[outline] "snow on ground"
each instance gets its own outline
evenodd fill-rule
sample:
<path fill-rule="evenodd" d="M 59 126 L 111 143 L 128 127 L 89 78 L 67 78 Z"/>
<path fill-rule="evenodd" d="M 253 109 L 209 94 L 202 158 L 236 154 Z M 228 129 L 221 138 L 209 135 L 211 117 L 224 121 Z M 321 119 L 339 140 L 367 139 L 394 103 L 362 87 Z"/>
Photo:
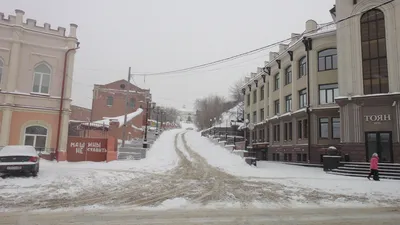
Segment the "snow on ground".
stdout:
<path fill-rule="evenodd" d="M 379 182 L 370 181 L 365 178 L 359 178 L 349 177 L 327 174 L 320 168 L 301 167 L 274 162 L 258 162 L 258 167 L 249 166 L 240 156 L 234 154 L 222 147 L 211 142 L 210 140 L 196 132 L 188 132 L 186 136 L 189 146 L 195 151 L 205 158 L 211 165 L 219 168 L 230 174 L 254 180 L 270 181 L 282 184 L 294 190 L 298 187 L 302 187 L 320 190 L 332 193 L 353 195 L 362 196 L 378 200 L 382 198 L 392 199 L 393 197 L 400 198 L 399 181 L 383 180 Z"/>
<path fill-rule="evenodd" d="M 84 190 L 90 190 L 93 188 L 98 188 L 104 186 L 112 186 L 124 183 L 138 177 L 146 175 L 148 173 L 163 173 L 173 168 L 177 165 L 178 161 L 174 146 L 174 141 L 175 135 L 181 130 L 175 130 L 165 131 L 154 144 L 147 153 L 147 158 L 140 160 L 101 162 L 56 162 L 44 160 L 40 160 L 40 171 L 37 177 L 10 177 L 0 180 L 0 202 L 2 197 L 9 197 L 14 195 L 18 198 L 22 198 L 41 193 L 48 193 L 48 195 L 67 195 L 74 196 Z"/>

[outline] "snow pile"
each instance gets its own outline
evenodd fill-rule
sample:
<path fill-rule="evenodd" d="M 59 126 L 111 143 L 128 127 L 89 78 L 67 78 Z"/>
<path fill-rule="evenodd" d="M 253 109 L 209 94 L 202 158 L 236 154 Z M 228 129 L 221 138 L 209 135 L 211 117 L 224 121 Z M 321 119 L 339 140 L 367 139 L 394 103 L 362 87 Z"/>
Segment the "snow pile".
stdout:
<path fill-rule="evenodd" d="M 196 132 L 188 132 L 186 136 L 189 146 L 207 160 L 210 165 L 221 169 L 228 173 L 241 177 L 243 179 L 250 179 L 276 182 L 284 185 L 292 189 L 301 188 L 314 189 L 332 193 L 362 196 L 366 196 L 371 199 L 378 201 L 383 198 L 387 199 L 400 198 L 400 191 L 398 191 L 400 181 L 382 180 L 379 182 L 373 182 L 366 179 L 368 178 L 357 178 L 333 175 L 325 173 L 321 168 L 301 167 L 300 166 L 288 165 L 276 162 L 257 162 L 257 167 L 250 166 L 239 156 L 218 145 L 214 144 L 206 138 L 201 136 Z"/>
<path fill-rule="evenodd" d="M 122 116 L 114 117 L 103 117 L 103 120 L 100 120 L 92 122 L 87 122 L 82 124 L 82 125 L 91 126 L 103 126 L 107 127 L 109 126 L 111 121 L 117 121 L 119 124 L 119 128 L 123 126 L 124 125 L 125 115 L 120 115 Z M 143 112 L 143 110 L 142 108 L 138 108 L 136 111 L 131 113 L 127 114 L 127 122 L 129 122 L 133 119 L 139 115 Z"/>
<path fill-rule="evenodd" d="M 178 163 L 178 157 L 175 152 L 174 143 L 175 135 L 181 131 L 177 129 L 163 132 L 147 153 L 146 159 L 139 160 L 103 162 L 58 162 L 43 160 L 40 161 L 40 171 L 37 177 L 11 177 L 0 180 L 0 196 L 4 198 L 12 199 L 16 197 L 21 198 L 38 198 L 45 193 L 49 198 L 62 195 L 69 196 L 75 196 L 81 192 L 89 190 L 96 190 L 100 188 L 108 189 L 129 182 L 133 179 L 144 176 L 148 173 L 163 173 L 175 167 Z"/>

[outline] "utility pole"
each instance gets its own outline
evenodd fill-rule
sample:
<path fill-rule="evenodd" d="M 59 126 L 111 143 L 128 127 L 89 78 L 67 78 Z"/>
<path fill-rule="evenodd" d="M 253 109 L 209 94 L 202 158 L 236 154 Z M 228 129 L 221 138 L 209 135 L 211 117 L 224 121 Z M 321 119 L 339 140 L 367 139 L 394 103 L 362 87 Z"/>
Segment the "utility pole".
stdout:
<path fill-rule="evenodd" d="M 125 106 L 124 123 L 123 130 L 122 147 L 125 147 L 126 131 L 127 115 L 129 111 L 129 104 L 128 106 L 129 100 L 129 96 L 131 88 L 131 82 L 130 84 L 131 78 L 131 67 L 129 67 L 128 74 L 128 79 L 129 87 L 126 88 L 126 93 Z"/>

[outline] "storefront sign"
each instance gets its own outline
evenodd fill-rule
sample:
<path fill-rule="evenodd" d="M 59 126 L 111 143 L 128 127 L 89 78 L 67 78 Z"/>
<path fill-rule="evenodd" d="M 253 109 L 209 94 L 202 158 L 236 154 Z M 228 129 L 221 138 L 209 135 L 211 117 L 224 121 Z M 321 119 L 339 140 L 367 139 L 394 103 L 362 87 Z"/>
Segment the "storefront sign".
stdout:
<path fill-rule="evenodd" d="M 364 116 L 366 122 L 371 122 L 378 123 L 380 122 L 391 121 L 391 115 L 389 114 L 383 114 L 379 115 L 368 115 Z"/>

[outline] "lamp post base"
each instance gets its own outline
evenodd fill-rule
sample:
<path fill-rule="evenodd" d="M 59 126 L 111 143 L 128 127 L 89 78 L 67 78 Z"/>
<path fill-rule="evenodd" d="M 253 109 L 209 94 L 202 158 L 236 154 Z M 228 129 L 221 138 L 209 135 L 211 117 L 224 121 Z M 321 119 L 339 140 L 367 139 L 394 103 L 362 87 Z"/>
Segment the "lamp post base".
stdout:
<path fill-rule="evenodd" d="M 148 145 L 147 140 L 144 140 L 143 144 L 143 148 L 148 148 Z"/>

